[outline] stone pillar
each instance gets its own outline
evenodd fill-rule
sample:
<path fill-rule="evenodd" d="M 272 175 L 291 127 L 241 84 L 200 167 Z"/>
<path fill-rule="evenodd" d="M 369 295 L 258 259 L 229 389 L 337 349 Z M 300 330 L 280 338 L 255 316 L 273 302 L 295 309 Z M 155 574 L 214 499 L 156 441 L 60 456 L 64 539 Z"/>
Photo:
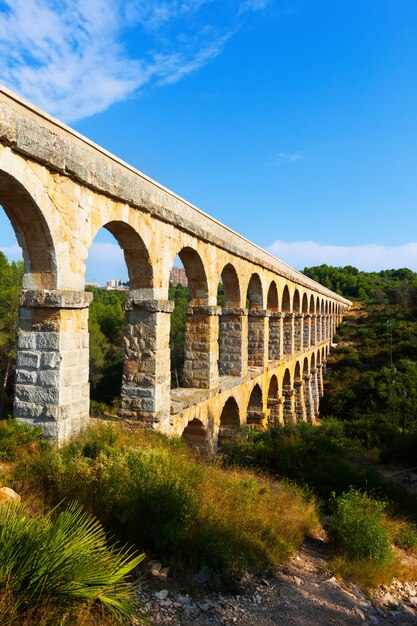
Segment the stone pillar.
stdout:
<path fill-rule="evenodd" d="M 283 416 L 283 403 L 282 398 L 272 398 L 268 400 L 268 408 L 270 409 L 269 420 L 269 427 L 273 428 L 283 424 L 284 423 Z"/>
<path fill-rule="evenodd" d="M 315 420 L 316 411 L 313 394 L 313 380 L 311 375 L 306 375 L 302 378 L 304 378 L 304 398 L 305 402 L 306 414 L 307 421 L 314 424 Z"/>
<path fill-rule="evenodd" d="M 295 314 L 294 319 L 294 351 L 299 352 L 303 351 L 303 345 L 304 323 L 304 314 L 300 313 L 299 314 Z"/>
<path fill-rule="evenodd" d="M 312 319 L 310 314 L 306 314 L 304 315 L 303 336 L 303 349 L 306 350 L 310 348 L 311 344 L 311 323 Z"/>
<path fill-rule="evenodd" d="M 316 369 L 311 369 L 311 387 L 315 417 L 319 416 L 319 406 L 320 396 L 318 386 L 318 374 Z"/>
<path fill-rule="evenodd" d="M 218 358 L 219 352 L 218 345 L 219 317 L 221 310 L 219 306 L 198 305 L 185 307 L 186 317 L 185 350 L 183 377 L 185 387 L 211 389 L 218 386 Z"/>
<path fill-rule="evenodd" d="M 248 325 L 247 310 L 238 308 L 223 308 L 221 312 L 219 335 L 219 375 L 237 376 L 242 377 L 246 375 L 248 364 L 248 350 L 247 345 Z"/>
<path fill-rule="evenodd" d="M 307 420 L 306 413 L 306 409 L 304 395 L 304 388 L 302 380 L 295 380 L 294 385 L 295 408 L 295 412 L 296 418 L 297 423 Z"/>
<path fill-rule="evenodd" d="M 328 341 L 329 339 L 329 317 L 327 314 L 323 316 L 323 335 L 322 340 L 324 341 Z"/>
<path fill-rule="evenodd" d="M 319 344 L 323 341 L 322 335 L 322 316 L 321 314 L 317 314 L 316 319 L 316 343 Z"/>
<path fill-rule="evenodd" d="M 271 313 L 269 320 L 269 361 L 282 361 L 283 355 L 283 314 L 280 312 Z"/>
<path fill-rule="evenodd" d="M 283 320 L 283 351 L 284 355 L 292 355 L 294 352 L 294 313 L 285 313 Z"/>
<path fill-rule="evenodd" d="M 324 392 L 323 373 L 323 365 L 318 363 L 317 368 L 317 385 L 319 398 L 323 396 Z"/>
<path fill-rule="evenodd" d="M 45 290 L 22 290 L 20 301 L 14 410 L 14 416 L 22 423 L 41 426 L 45 437 L 60 443 L 87 424 L 89 417 L 89 352 L 88 309 L 93 294 L 81 291 Z"/>
<path fill-rule="evenodd" d="M 268 319 L 270 315 L 270 311 L 262 310 L 252 309 L 248 311 L 248 365 L 254 367 L 261 367 L 266 370 L 268 363 Z"/>
<path fill-rule="evenodd" d="M 315 314 L 311 314 L 310 317 L 310 345 L 314 347 L 317 343 L 317 315 Z"/>
<path fill-rule="evenodd" d="M 331 338 L 332 342 L 336 333 L 337 327 L 337 323 L 336 318 L 333 314 L 331 317 Z"/>
<path fill-rule="evenodd" d="M 267 416 L 266 412 L 254 409 L 248 409 L 247 414 L 247 425 L 251 427 L 252 430 L 257 430 L 262 431 L 266 429 L 267 423 Z"/>
<path fill-rule="evenodd" d="M 120 417 L 138 419 L 144 427 L 153 427 L 168 419 L 170 414 L 170 379 L 171 375 L 169 342 L 170 332 L 170 315 L 174 307 L 174 303 L 169 301 L 147 300 L 136 299 L 131 297 L 126 302 L 124 306 L 126 312 L 124 344 L 124 357 L 122 391 L 122 405 L 119 413 Z"/>
<path fill-rule="evenodd" d="M 283 419 L 285 425 L 294 424 L 295 422 L 295 407 L 294 390 L 289 388 L 283 388 L 283 399 L 284 397 L 283 406 Z"/>

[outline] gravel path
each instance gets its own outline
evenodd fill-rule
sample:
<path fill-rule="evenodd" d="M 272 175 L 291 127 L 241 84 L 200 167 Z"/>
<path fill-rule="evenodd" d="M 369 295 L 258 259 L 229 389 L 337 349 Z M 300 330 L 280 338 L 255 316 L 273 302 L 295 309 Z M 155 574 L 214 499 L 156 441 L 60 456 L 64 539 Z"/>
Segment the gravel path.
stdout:
<path fill-rule="evenodd" d="M 275 625 L 320 626 L 380 624 L 385 625 L 410 626 L 417 625 L 417 584 L 401 583 L 394 581 L 390 588 L 379 588 L 369 600 L 355 585 L 347 585 L 344 590 L 326 568 L 328 557 L 326 543 L 320 539 L 308 539 L 298 552 L 277 574 L 275 578 L 259 578 L 247 576 L 242 582 L 242 595 L 235 596 L 219 593 L 202 592 L 197 596 L 182 595 L 170 585 L 169 580 L 157 591 L 150 586 L 140 594 L 153 625 L 188 626 L 271 626 Z"/>

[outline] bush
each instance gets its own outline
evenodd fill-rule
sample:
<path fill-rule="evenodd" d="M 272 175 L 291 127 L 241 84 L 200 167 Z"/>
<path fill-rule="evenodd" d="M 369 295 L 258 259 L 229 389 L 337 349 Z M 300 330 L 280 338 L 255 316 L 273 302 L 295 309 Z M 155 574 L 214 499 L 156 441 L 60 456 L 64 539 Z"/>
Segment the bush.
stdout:
<path fill-rule="evenodd" d="M 198 463 L 181 441 L 167 438 L 155 432 L 142 430 L 130 431 L 115 426 L 101 425 L 95 428 L 91 427 L 61 448 L 54 447 L 42 457 L 28 459 L 17 469 L 21 480 L 42 480 L 44 486 L 56 501 L 76 498 L 89 510 L 99 517 L 105 526 L 125 540 L 131 541 L 141 548 L 185 572 L 198 569 L 204 564 L 212 570 L 214 577 L 227 583 L 234 577 L 238 577 L 248 568 L 263 568 L 280 563 L 298 547 L 306 533 L 315 531 L 319 525 L 314 499 L 298 487 L 274 482 L 248 471 L 227 471 L 214 464 Z"/>
<path fill-rule="evenodd" d="M 329 529 L 329 537 L 336 552 L 353 561 L 370 561 L 381 564 L 390 562 L 393 557 L 389 535 L 384 520 L 384 514 L 387 503 L 373 499 L 366 494 L 352 488 L 349 492 L 345 493 L 334 499 L 335 511 Z"/>
<path fill-rule="evenodd" d="M 33 623 L 38 623 L 37 611 L 41 614 L 46 605 L 54 604 L 62 609 L 62 613 L 82 603 L 93 605 L 96 601 L 116 616 L 132 616 L 136 613 L 132 597 L 133 587 L 126 582 L 126 575 L 143 560 L 143 555 L 134 555 L 131 551 L 107 546 L 104 531 L 97 519 L 85 513 L 79 505 L 74 503 L 64 511 L 32 516 L 20 505 L 3 505 L 0 509 L 0 593 L 2 600 L 0 607 L 1 624 L 11 622 L 13 618 L 32 610 Z"/>

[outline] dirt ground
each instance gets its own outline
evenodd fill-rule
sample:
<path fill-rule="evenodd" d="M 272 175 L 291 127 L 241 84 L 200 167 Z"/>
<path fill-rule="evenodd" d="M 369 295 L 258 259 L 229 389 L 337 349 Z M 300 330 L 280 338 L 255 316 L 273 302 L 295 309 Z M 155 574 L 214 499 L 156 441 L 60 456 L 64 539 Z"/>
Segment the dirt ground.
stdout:
<path fill-rule="evenodd" d="M 411 626 L 417 623 L 417 582 L 412 584 L 394 581 L 390 588 L 385 587 L 378 589 L 370 598 L 353 585 L 338 582 L 327 567 L 328 555 L 325 539 L 308 539 L 294 557 L 278 571 L 274 578 L 259 578 L 247 576 L 242 582 L 242 594 L 238 595 L 204 592 L 204 585 L 199 595 L 191 596 L 182 594 L 170 586 L 169 579 L 158 592 L 149 587 L 140 594 L 147 609 L 151 624 L 165 626 L 227 626 L 235 624 L 242 626 L 270 626 L 274 625 L 321 626 L 379 624 L 384 625 Z"/>

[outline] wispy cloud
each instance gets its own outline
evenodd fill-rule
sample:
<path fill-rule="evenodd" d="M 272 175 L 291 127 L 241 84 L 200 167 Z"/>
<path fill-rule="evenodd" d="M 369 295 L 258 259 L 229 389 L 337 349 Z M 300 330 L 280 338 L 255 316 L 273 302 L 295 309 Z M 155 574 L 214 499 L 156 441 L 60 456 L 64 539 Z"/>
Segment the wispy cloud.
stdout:
<path fill-rule="evenodd" d="M 304 267 L 326 264 L 336 266 L 352 265 L 363 271 L 379 271 L 385 269 L 397 269 L 405 267 L 417 272 L 417 241 L 397 246 L 386 246 L 375 244 L 352 246 L 342 246 L 321 244 L 313 241 L 286 242 L 278 240 L 267 246 L 267 250 L 285 262 L 298 269 L 304 269 Z"/>
<path fill-rule="evenodd" d="M 216 8 L 222 8 L 222 0 L 3 0 L 0 4 L 0 54 L 2 61 L 1 80 L 6 85 L 54 115 L 70 122 L 99 112 L 152 84 L 164 85 L 178 81 L 207 64 L 219 54 L 237 28 L 242 10 L 261 10 L 267 6 L 266 0 L 231 1 L 229 11 L 216 18 Z"/>
<path fill-rule="evenodd" d="M 303 151 L 297 151 L 295 152 L 280 152 L 275 155 L 274 164 L 279 165 L 286 163 L 295 163 L 303 158 Z"/>
<path fill-rule="evenodd" d="M 269 4 L 270 0 L 244 0 L 244 1 L 241 5 L 240 12 L 243 13 L 247 11 L 257 11 L 265 9 L 268 4 Z"/>

